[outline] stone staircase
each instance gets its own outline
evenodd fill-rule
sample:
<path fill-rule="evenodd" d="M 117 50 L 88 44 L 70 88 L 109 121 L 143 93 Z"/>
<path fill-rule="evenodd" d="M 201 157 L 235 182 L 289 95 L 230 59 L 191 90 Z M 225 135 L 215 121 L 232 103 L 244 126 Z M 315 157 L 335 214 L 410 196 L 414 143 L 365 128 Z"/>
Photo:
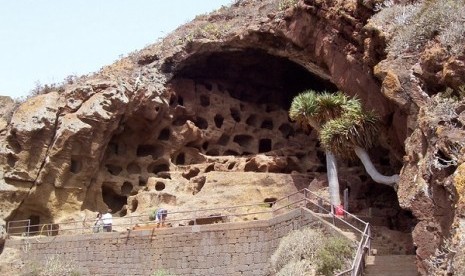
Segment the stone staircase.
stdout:
<path fill-rule="evenodd" d="M 415 276 L 419 275 L 416 268 L 415 263 L 416 258 L 415 255 L 373 255 L 367 257 L 365 270 L 363 275 L 370 276 Z"/>
<path fill-rule="evenodd" d="M 415 276 L 419 275 L 415 264 L 416 258 L 413 251 L 411 236 L 410 234 L 397 231 L 391 230 L 386 227 L 374 226 L 372 233 L 373 238 L 372 243 L 372 251 L 373 255 L 367 257 L 366 262 L 366 266 L 364 275 L 371 276 Z"/>

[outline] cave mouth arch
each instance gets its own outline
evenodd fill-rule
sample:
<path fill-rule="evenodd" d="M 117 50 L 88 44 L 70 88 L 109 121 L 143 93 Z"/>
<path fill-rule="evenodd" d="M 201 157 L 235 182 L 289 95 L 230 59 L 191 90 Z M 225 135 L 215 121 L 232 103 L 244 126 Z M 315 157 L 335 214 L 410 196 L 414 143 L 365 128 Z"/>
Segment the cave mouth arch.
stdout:
<path fill-rule="evenodd" d="M 198 53 L 181 62 L 174 71 L 172 82 L 178 79 L 192 79 L 198 81 L 219 80 L 232 97 L 243 101 L 255 103 L 273 103 L 288 111 L 293 97 L 304 90 L 311 89 L 318 91 L 325 90 L 331 92 L 337 91 L 337 86 L 330 81 L 309 72 L 306 68 L 294 62 L 287 58 L 270 54 L 263 50 L 250 48 Z"/>

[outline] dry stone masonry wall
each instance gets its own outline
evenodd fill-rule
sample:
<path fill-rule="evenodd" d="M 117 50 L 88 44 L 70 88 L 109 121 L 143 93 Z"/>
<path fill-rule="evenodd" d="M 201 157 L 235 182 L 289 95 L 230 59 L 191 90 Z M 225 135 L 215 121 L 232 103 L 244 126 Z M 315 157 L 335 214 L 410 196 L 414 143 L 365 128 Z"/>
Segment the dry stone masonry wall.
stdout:
<path fill-rule="evenodd" d="M 159 229 L 152 231 L 139 231 L 116 233 L 87 234 L 74 236 L 62 236 L 16 240 L 8 239 L 4 247 L 22 250 L 22 260 L 28 264 L 43 262 L 47 257 L 59 255 L 77 264 L 83 275 L 151 275 L 158 270 L 164 270 L 178 276 L 197 275 L 254 275 L 267 275 L 269 258 L 276 248 L 280 239 L 290 231 L 308 226 L 315 227 L 324 227 L 324 224 L 308 215 L 303 210 L 295 210 L 266 221 L 256 221 L 245 223 L 239 223 L 204 225 L 166 229 Z"/>

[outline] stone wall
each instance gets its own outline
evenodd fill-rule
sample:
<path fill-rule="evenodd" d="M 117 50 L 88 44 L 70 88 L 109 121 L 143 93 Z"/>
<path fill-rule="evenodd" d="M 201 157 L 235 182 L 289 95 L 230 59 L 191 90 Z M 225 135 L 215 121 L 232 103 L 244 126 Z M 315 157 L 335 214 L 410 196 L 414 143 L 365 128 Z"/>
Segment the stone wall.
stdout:
<path fill-rule="evenodd" d="M 36 237 L 18 240 L 10 239 L 6 241 L 5 247 L 21 250 L 22 254 L 21 258 L 26 263 L 43 263 L 47 256 L 59 255 L 78 264 L 82 271 L 82 275 L 151 275 L 161 269 L 175 275 L 266 275 L 268 268 L 268 260 L 278 244 L 280 239 L 290 231 L 307 225 L 323 223 L 311 217 L 307 212 L 299 209 L 267 220 L 236 223 L 201 225 L 151 230 L 105 233 L 76 235 L 72 236 Z"/>

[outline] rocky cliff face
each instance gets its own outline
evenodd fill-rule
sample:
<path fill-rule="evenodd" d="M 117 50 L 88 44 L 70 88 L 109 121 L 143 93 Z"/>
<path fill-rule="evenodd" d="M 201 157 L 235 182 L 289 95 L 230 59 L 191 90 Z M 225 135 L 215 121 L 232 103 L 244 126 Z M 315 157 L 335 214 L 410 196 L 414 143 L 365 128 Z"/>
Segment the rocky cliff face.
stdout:
<path fill-rule="evenodd" d="M 374 184 L 358 162 L 339 160 L 342 186 L 351 186 L 351 206 L 353 213 L 371 207 L 382 209 L 390 221 L 397 216 L 396 227 L 407 232 L 418 221 L 413 232 L 420 266 L 424 273 L 432 268 L 429 259 L 449 241 L 450 249 L 440 263 L 447 264 L 456 248 L 463 243 L 463 202 L 459 197 L 464 188 L 461 170 L 463 161 L 463 102 L 444 99 L 430 92 L 447 86 L 456 87 L 463 82 L 464 59 L 446 59 L 431 47 L 417 58 L 406 59 L 386 56 L 384 49 L 386 41 L 380 32 L 365 25 L 373 13 L 373 1 L 251 1 L 243 0 L 182 26 L 164 39 L 64 88 L 64 92 L 53 92 L 31 98 L 17 108 L 11 120 L 0 121 L 0 198 L 0 218 L 6 221 L 29 218 L 41 223 L 61 222 L 85 217 L 91 213 L 111 208 L 117 215 L 146 214 L 156 206 L 165 206 L 170 210 L 231 205 L 247 202 L 268 201 L 304 187 L 320 187 L 325 185 L 324 155 L 314 133 L 305 133 L 288 119 L 287 112 L 293 97 L 305 89 L 336 91 L 359 97 L 367 109 L 375 110 L 382 120 L 379 145 L 369 151 L 378 169 L 385 174 L 402 172 L 397 191 Z"/>

